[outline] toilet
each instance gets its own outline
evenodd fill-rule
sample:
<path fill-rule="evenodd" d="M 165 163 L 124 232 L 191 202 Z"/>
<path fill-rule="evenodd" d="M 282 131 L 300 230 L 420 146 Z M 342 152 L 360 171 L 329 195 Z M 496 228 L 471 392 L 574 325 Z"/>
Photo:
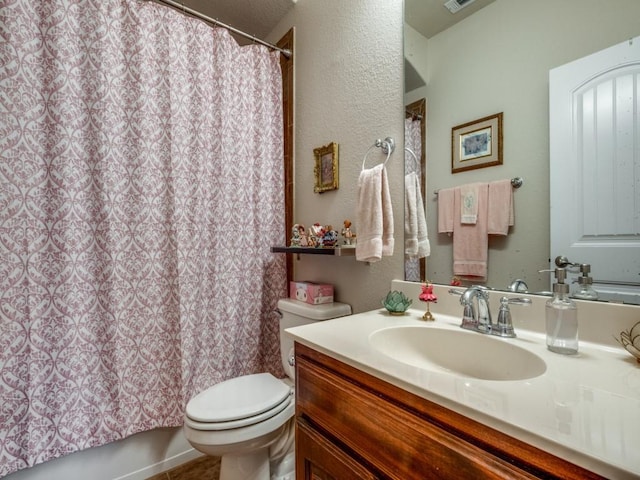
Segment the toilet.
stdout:
<path fill-rule="evenodd" d="M 291 299 L 282 299 L 277 303 L 280 314 L 280 348 L 282 364 L 287 375 L 285 379 L 279 379 L 268 373 L 251 374 L 223 381 L 195 395 L 187 404 L 183 429 L 186 438 L 193 447 L 204 454 L 221 457 L 220 480 L 293 480 L 295 471 L 294 450 L 294 370 L 293 364 L 294 341 L 283 331 L 288 328 L 352 314 L 350 305 L 337 302 L 314 305 Z"/>

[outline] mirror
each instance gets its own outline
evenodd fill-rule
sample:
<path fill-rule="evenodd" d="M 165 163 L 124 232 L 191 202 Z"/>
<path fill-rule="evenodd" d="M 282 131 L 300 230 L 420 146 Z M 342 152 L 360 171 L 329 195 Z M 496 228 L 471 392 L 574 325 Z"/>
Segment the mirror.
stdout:
<path fill-rule="evenodd" d="M 636 20 L 640 14 L 640 3 L 633 0 L 613 0 L 606 5 L 578 0 L 525 2 L 509 0 L 477 0 L 456 14 L 450 14 L 441 1 L 405 0 L 405 105 L 426 97 L 426 179 L 425 198 L 431 254 L 426 260 L 426 278 L 433 282 L 449 284 L 453 276 L 452 261 L 452 237 L 437 232 L 437 190 L 475 182 L 484 182 L 522 177 L 525 183 L 514 192 L 515 224 L 505 236 L 489 235 L 487 286 L 504 290 L 516 279 L 524 279 L 530 292 L 548 291 L 551 281 L 549 273 L 537 273 L 550 267 L 549 132 L 549 70 L 638 35 L 640 31 Z M 503 111 L 504 160 L 502 165 L 455 173 L 451 173 L 451 143 L 452 127 Z M 462 20 L 443 28 L 422 25 L 420 18 L 432 18 L 444 14 L 453 17 L 468 12 Z M 590 263 L 588 258 L 570 259 L 579 263 Z M 423 6 L 427 11 L 427 16 L 417 13 Z M 428 9 L 438 14 L 429 16 Z"/>

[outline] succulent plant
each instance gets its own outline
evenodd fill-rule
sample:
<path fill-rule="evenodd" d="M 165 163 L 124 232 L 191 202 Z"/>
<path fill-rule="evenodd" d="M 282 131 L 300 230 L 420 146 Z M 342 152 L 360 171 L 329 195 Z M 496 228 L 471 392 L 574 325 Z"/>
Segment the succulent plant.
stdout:
<path fill-rule="evenodd" d="M 618 341 L 627 351 L 635 357 L 638 362 L 640 362 L 640 322 L 637 322 L 631 329 L 627 330 L 621 332 Z"/>
<path fill-rule="evenodd" d="M 409 307 L 412 303 L 412 300 L 406 297 L 402 292 L 398 291 L 390 291 L 387 295 L 382 301 L 383 306 L 391 313 L 404 313 Z"/>

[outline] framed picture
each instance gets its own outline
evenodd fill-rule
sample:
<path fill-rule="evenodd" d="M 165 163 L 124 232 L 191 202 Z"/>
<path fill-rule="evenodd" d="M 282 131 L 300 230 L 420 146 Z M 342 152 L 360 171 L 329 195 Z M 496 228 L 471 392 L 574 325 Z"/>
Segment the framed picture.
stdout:
<path fill-rule="evenodd" d="M 489 116 L 467 123 L 452 128 L 452 173 L 498 165 L 503 164 L 503 145 L 502 130 L 503 112 Z"/>
<path fill-rule="evenodd" d="M 338 189 L 339 183 L 338 144 L 333 142 L 325 146 L 314 149 L 315 161 L 314 176 L 315 174 L 315 183 L 314 192 L 318 193 L 322 193 L 326 191 Z"/>

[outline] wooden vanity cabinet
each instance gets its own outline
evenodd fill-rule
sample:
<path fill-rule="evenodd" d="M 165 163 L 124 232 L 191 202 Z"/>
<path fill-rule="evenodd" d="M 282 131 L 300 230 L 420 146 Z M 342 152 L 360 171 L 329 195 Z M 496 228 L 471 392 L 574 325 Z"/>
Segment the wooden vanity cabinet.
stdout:
<path fill-rule="evenodd" d="M 410 393 L 296 342 L 296 480 L 400 479 L 531 479 L 536 478 L 569 480 L 602 479 L 600 476 L 427 400 Z"/>

